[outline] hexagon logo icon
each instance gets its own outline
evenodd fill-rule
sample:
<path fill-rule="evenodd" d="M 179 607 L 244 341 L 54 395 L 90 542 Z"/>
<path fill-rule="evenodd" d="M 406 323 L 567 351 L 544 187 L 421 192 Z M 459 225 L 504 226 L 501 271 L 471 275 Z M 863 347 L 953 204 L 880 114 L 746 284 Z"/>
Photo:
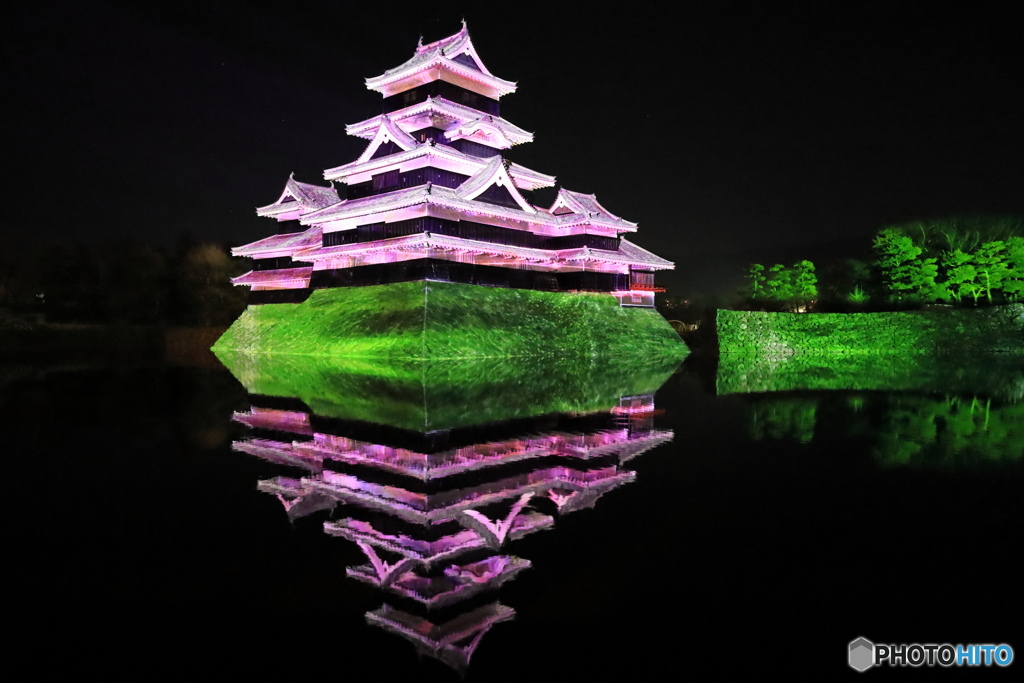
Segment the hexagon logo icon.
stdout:
<path fill-rule="evenodd" d="M 862 672 L 874 665 L 874 644 L 863 637 L 860 637 L 849 643 L 848 654 L 848 660 L 849 666 L 858 671 Z"/>

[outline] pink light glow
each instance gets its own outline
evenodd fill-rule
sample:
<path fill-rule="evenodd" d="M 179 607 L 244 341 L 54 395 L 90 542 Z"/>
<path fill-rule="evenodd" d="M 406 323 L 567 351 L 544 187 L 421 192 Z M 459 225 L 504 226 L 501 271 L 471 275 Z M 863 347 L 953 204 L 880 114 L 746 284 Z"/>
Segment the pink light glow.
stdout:
<path fill-rule="evenodd" d="M 366 614 L 367 621 L 384 629 L 397 634 L 413 643 L 419 653 L 437 659 L 459 671 L 464 671 L 468 666 L 471 658 L 483 637 L 495 624 L 513 619 L 515 611 L 499 603 L 492 603 L 462 614 L 443 624 L 436 624 L 423 617 L 419 617 L 386 605 Z"/>
<path fill-rule="evenodd" d="M 232 443 L 232 449 L 262 458 L 274 463 L 297 467 L 316 473 L 322 472 L 322 460 L 297 451 L 289 444 L 276 441 L 261 439 L 253 439 L 244 441 L 236 441 Z"/>
<path fill-rule="evenodd" d="M 313 270 L 312 266 L 311 267 L 295 268 L 272 270 L 255 270 L 233 279 L 232 284 L 237 285 L 247 285 L 252 286 L 254 290 L 281 289 L 290 289 L 308 287 Z"/>
<path fill-rule="evenodd" d="M 505 555 L 496 555 L 483 560 L 460 566 L 451 564 L 441 575 L 422 576 L 416 568 L 406 572 L 383 588 L 391 592 L 417 601 L 433 609 L 463 601 L 486 590 L 494 590 L 531 565 L 527 560 Z M 371 585 L 382 587 L 375 569 L 369 563 L 346 569 L 347 576 Z"/>
<path fill-rule="evenodd" d="M 237 422 L 244 424 L 252 428 L 260 428 L 291 432 L 300 435 L 309 435 L 313 434 L 309 421 L 309 414 L 302 412 L 280 410 L 256 407 L 252 407 L 249 413 L 237 412 L 233 414 L 232 419 Z"/>
<path fill-rule="evenodd" d="M 533 496 L 530 492 L 521 496 L 504 519 L 493 521 L 488 518 L 477 510 L 467 510 L 462 512 L 457 519 L 463 525 L 476 531 L 480 537 L 484 539 L 488 546 L 497 550 L 505 543 L 507 536 L 520 512 Z"/>
<path fill-rule="evenodd" d="M 628 415 L 652 413 L 655 409 L 653 396 L 649 396 L 626 397 L 620 399 L 619 405 L 612 409 L 613 414 Z"/>
<path fill-rule="evenodd" d="M 376 584 L 380 587 L 386 587 L 408 572 L 414 567 L 420 564 L 420 560 L 414 557 L 404 556 L 397 563 L 389 564 L 381 559 L 373 547 L 357 540 L 357 545 L 369 559 L 376 575 Z"/>
<path fill-rule="evenodd" d="M 478 444 L 434 454 L 427 454 L 339 437 L 316 433 L 312 441 L 292 443 L 290 450 L 317 458 L 371 466 L 424 480 L 429 480 L 476 469 L 538 457 L 553 456 L 583 458 L 594 457 L 624 444 L 649 440 L 658 435 L 634 435 L 624 428 L 582 435 L 565 434 Z"/>
<path fill-rule="evenodd" d="M 352 519 L 344 519 L 334 522 L 326 522 L 323 527 L 326 533 L 416 559 L 428 570 L 441 563 L 448 562 L 467 552 L 487 548 L 487 542 L 472 529 L 464 529 L 432 541 L 421 540 L 402 534 L 390 534 L 379 531 L 369 523 Z M 554 520 L 549 516 L 533 513 L 516 515 L 506 540 L 515 540 L 534 532 L 553 526 Z"/>

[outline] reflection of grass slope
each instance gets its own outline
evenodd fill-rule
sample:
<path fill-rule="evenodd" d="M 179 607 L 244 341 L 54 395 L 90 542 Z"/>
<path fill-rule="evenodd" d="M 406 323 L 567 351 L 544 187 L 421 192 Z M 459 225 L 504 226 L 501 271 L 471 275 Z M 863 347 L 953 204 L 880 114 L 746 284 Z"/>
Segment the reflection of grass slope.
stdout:
<path fill-rule="evenodd" d="M 623 308 L 609 295 L 584 293 L 572 294 L 430 282 L 412 282 L 380 286 L 339 288 L 315 291 L 305 303 L 250 306 L 214 347 L 219 351 L 234 350 L 255 353 L 324 355 L 349 358 L 360 357 L 426 359 L 538 356 L 618 356 L 683 358 L 688 350 L 665 320 L 653 309 Z"/>
<path fill-rule="evenodd" d="M 1013 400 L 1024 400 L 1024 358 L 1017 354 L 919 354 L 899 355 L 891 354 L 803 354 L 780 357 L 738 354 L 720 354 L 716 387 L 719 393 L 737 393 L 802 390 L 852 390 L 929 391 L 983 395 Z"/>
<path fill-rule="evenodd" d="M 346 359 L 322 356 L 252 355 L 215 349 L 218 356 L 250 393 L 299 398 L 319 415 L 371 422 L 420 431 L 438 430 L 555 413 L 585 413 L 611 409 L 621 396 L 653 393 L 674 370 L 679 361 L 648 362 L 632 358 L 565 358 L 481 359 L 462 361 L 416 361 L 388 359 Z"/>

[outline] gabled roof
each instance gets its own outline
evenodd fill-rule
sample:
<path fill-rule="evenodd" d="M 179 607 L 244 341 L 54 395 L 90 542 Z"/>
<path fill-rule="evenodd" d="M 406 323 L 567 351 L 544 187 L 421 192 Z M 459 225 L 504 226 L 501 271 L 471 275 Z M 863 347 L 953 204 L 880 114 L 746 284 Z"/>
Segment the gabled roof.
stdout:
<path fill-rule="evenodd" d="M 453 123 L 457 126 L 482 118 L 482 112 L 467 106 L 453 102 L 442 97 L 428 96 L 425 100 L 405 108 L 391 112 L 387 115 L 404 130 L 417 130 L 426 126 L 422 119 L 431 119 L 431 125 L 445 129 Z M 533 134 L 520 128 L 498 116 L 486 116 L 487 122 L 495 127 L 509 142 L 509 146 L 533 141 Z M 384 115 L 379 115 L 370 119 L 346 126 L 347 134 L 366 139 L 372 139 L 379 125 L 379 119 Z"/>
<path fill-rule="evenodd" d="M 387 142 L 393 142 L 404 151 L 410 151 L 420 144 L 410 135 L 403 130 L 386 115 L 382 115 L 379 120 L 379 124 L 371 142 L 355 163 L 362 163 L 370 160 L 381 146 Z"/>
<path fill-rule="evenodd" d="M 570 223 L 579 222 L 579 217 L 583 217 L 590 221 L 595 221 L 607 226 L 627 230 L 635 230 L 636 224 L 616 216 L 599 204 L 593 194 L 588 195 L 567 190 L 563 188 L 559 192 L 554 202 L 548 211 L 554 216 L 558 217 L 560 223 Z"/>
<path fill-rule="evenodd" d="M 417 144 L 416 147 L 407 151 L 363 161 L 358 160 L 324 171 L 324 177 L 329 180 L 338 180 L 348 184 L 350 176 L 368 173 L 372 174 L 399 167 L 407 162 L 425 156 L 441 159 L 464 168 L 457 171 L 470 175 L 474 174 L 492 159 L 470 155 L 443 144 Z M 512 163 L 509 167 L 509 171 L 520 187 L 531 190 L 551 186 L 555 183 L 555 177 Z"/>
<path fill-rule="evenodd" d="M 493 116 L 485 115 L 475 119 L 465 122 L 445 132 L 444 137 L 451 141 L 468 138 L 498 149 L 506 149 L 518 143 L 510 138 L 503 126 L 495 122 Z"/>
<path fill-rule="evenodd" d="M 335 189 L 331 186 L 325 187 L 296 181 L 292 172 L 281 195 L 274 203 L 256 209 L 257 215 L 262 216 L 276 217 L 280 220 L 296 219 L 299 215 L 327 207 L 338 202 L 339 198 Z"/>
<path fill-rule="evenodd" d="M 422 44 L 422 36 L 417 46 L 416 55 L 430 54 L 439 51 L 452 59 L 465 54 L 468 59 L 459 60 L 463 63 L 476 69 L 489 76 L 494 76 L 486 67 L 475 50 L 468 32 L 466 23 L 463 19 L 461 28 L 457 33 L 425 45 Z"/>
<path fill-rule="evenodd" d="M 500 157 L 496 156 L 483 168 L 455 189 L 455 197 L 462 200 L 472 200 L 476 198 L 492 186 L 502 187 L 509 193 L 522 210 L 528 213 L 536 213 L 536 209 L 521 195 L 510 175 L 506 161 Z"/>
<path fill-rule="evenodd" d="M 458 33 L 426 45 L 418 44 L 414 56 L 402 65 L 386 71 L 379 76 L 366 79 L 367 88 L 384 93 L 388 86 L 428 70 L 437 69 L 449 72 L 491 88 L 498 96 L 516 91 L 516 84 L 496 77 L 489 71 L 480 59 L 470 38 L 464 21 L 462 27 Z"/>

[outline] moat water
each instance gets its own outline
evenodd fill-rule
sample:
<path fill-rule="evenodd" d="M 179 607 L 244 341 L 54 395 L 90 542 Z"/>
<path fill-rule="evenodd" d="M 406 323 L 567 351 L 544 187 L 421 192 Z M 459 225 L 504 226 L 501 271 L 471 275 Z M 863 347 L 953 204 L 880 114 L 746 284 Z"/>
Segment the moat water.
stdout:
<path fill-rule="evenodd" d="M 45 668 L 54 657 L 75 661 L 80 670 L 150 672 L 179 667 L 228 676 L 250 671 L 303 678 L 373 676 L 378 680 L 608 680 L 610 673 L 650 681 L 670 667 L 681 677 L 771 672 L 847 673 L 846 644 L 860 636 L 882 643 L 1007 643 L 1024 654 L 1019 552 L 1024 526 L 1024 360 L 974 359 L 949 387 L 885 389 L 885 378 L 864 378 L 857 389 L 772 390 L 744 393 L 715 375 L 729 369 L 693 359 L 658 378 L 649 394 L 607 397 L 608 382 L 588 396 L 585 381 L 561 405 L 521 380 L 458 404 L 458 386 L 424 394 L 420 407 L 390 380 L 317 384 L 308 377 L 289 385 L 286 368 L 233 367 L 242 381 L 211 358 L 190 367 L 166 365 L 4 363 L 0 371 L 8 497 L 9 622 L 17 626 L 13 649 Z M 414 562 L 382 581 L 356 537 L 392 568 L 403 558 L 387 540 L 419 535 L 440 549 L 453 533 L 478 542 L 473 550 L 428 565 Z M 249 395 L 245 387 L 300 387 L 290 396 Z M 426 461 L 437 465 L 429 482 L 412 471 Z M 426 415 L 430 413 L 429 435 L 410 428 Z M 369 571 L 364 582 L 346 575 L 348 567 Z M 416 590 L 438 601 L 427 610 Z M 502 405 L 517 406 L 502 421 Z"/>

